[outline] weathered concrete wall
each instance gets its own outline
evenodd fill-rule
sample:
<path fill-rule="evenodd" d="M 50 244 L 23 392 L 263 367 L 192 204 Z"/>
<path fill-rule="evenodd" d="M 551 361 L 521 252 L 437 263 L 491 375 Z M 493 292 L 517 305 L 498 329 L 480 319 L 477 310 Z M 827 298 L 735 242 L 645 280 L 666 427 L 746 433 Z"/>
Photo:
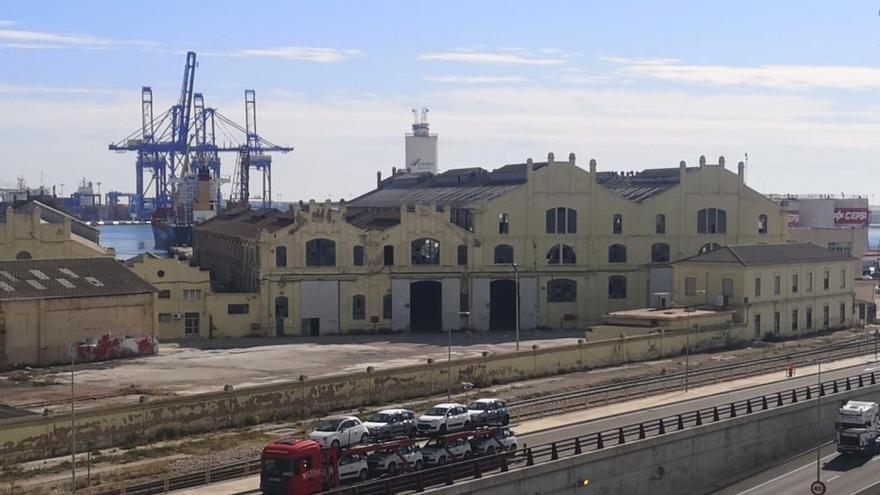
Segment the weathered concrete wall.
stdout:
<path fill-rule="evenodd" d="M 427 364 L 274 384 L 135 404 L 77 412 L 77 437 L 83 441 L 91 441 L 97 449 L 130 441 L 142 442 L 172 431 L 178 433 L 211 430 L 242 423 L 280 418 L 306 418 L 339 410 L 406 400 L 446 392 L 449 369 L 444 361 Z M 467 380 L 480 386 L 550 375 L 576 370 L 607 366 L 680 354 L 685 348 L 684 332 L 671 332 L 541 349 L 533 349 L 452 361 L 453 386 Z M 0 422 L 0 462 L 39 458 L 62 454 L 69 448 L 70 418 L 65 414 L 11 419 Z M 736 341 L 737 328 L 691 333 L 692 349 L 720 348 Z"/>
<path fill-rule="evenodd" d="M 762 466 L 766 466 L 816 445 L 817 439 L 826 440 L 833 437 L 835 412 L 845 400 L 879 400 L 880 385 L 843 393 L 823 399 L 820 423 L 815 401 L 802 402 L 795 405 L 739 417 L 731 420 L 652 438 L 531 467 L 429 491 L 425 493 L 449 495 L 467 494 L 504 495 L 515 493 L 542 495 L 580 494 L 587 492 L 583 486 L 584 478 L 589 480 L 588 494 L 597 495 L 668 495 L 712 493 Z"/>

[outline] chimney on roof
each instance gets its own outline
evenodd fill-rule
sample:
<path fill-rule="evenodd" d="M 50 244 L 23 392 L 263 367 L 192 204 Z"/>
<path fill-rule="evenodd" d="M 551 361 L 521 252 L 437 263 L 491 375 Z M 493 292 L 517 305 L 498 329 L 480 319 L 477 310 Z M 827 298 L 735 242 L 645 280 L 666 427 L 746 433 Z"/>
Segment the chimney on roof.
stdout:
<path fill-rule="evenodd" d="M 377 189 L 381 186 L 382 176 L 381 171 L 377 171 L 377 181 L 376 185 Z"/>
<path fill-rule="evenodd" d="M 396 176 L 397 175 L 397 171 L 396 167 L 392 167 L 392 177 Z"/>
<path fill-rule="evenodd" d="M 723 155 L 721 155 L 720 157 L 719 155 L 718 164 L 719 166 L 724 167 L 725 165 L 725 159 Z"/>
<path fill-rule="evenodd" d="M 547 163 L 549 164 L 553 164 L 555 161 L 555 156 L 553 152 L 549 152 L 547 158 Z"/>
<path fill-rule="evenodd" d="M 706 157 L 703 155 L 701 155 L 699 159 L 699 167 L 702 168 L 706 165 Z"/>
<path fill-rule="evenodd" d="M 687 166 L 685 161 L 681 160 L 679 164 L 679 183 L 683 183 L 685 175 L 687 170 Z"/>
<path fill-rule="evenodd" d="M 745 178 L 745 165 L 743 161 L 739 161 L 738 164 L 738 176 L 740 184 L 744 184 Z"/>
<path fill-rule="evenodd" d="M 534 168 L 533 161 L 530 157 L 526 161 L 525 171 L 526 173 L 526 180 L 527 182 L 531 182 L 531 178 L 534 172 Z"/>
<path fill-rule="evenodd" d="M 575 153 L 571 152 L 569 155 L 569 164 L 571 165 L 575 165 L 576 161 L 576 158 Z"/>
<path fill-rule="evenodd" d="M 597 161 L 594 159 L 590 159 L 589 164 L 589 172 L 592 174 L 596 174 L 597 170 Z"/>

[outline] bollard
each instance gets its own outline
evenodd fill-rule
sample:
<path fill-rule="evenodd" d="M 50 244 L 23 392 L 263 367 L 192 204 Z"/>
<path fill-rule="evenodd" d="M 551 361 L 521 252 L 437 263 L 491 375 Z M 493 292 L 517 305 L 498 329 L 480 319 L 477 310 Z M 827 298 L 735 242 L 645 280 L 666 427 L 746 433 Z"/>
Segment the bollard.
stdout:
<path fill-rule="evenodd" d="M 764 410 L 768 409 L 768 402 L 766 396 L 762 396 L 762 410 Z"/>
<path fill-rule="evenodd" d="M 746 414 L 752 414 L 753 411 L 752 406 L 751 399 L 748 399 L 747 401 Z"/>
<path fill-rule="evenodd" d="M 696 415 L 696 426 L 701 426 L 702 424 L 701 411 L 699 410 L 697 410 Z"/>
<path fill-rule="evenodd" d="M 507 455 L 502 453 L 501 458 L 501 472 L 508 472 L 509 468 L 508 469 L 507 459 Z M 580 445 L 578 444 L 577 444 L 575 445 Z"/>
<path fill-rule="evenodd" d="M 639 431 L 638 438 L 640 439 L 644 439 L 646 438 L 646 434 L 645 430 L 644 425 L 645 424 L 641 423 L 639 425 Z"/>
<path fill-rule="evenodd" d="M 871 385 L 876 385 L 876 380 L 875 373 L 873 372 L 871 372 Z"/>
<path fill-rule="evenodd" d="M 850 379 L 849 377 L 846 377 L 846 389 L 847 391 L 851 390 L 851 386 Z"/>
<path fill-rule="evenodd" d="M 716 405 L 713 409 L 713 421 L 718 422 L 720 419 L 719 411 L 717 406 Z"/>
<path fill-rule="evenodd" d="M 480 469 L 479 463 L 479 459 L 473 461 L 474 477 L 474 479 L 480 479 L 482 476 Z"/>
<path fill-rule="evenodd" d="M 602 449 L 604 448 L 604 444 L 603 437 L 601 432 L 600 432 L 598 433 L 597 434 L 597 451 L 598 449 Z"/>
<path fill-rule="evenodd" d="M 791 392 L 792 399 L 791 400 L 792 403 L 797 403 L 798 401 L 796 390 L 793 389 Z"/>
<path fill-rule="evenodd" d="M 662 418 L 659 420 L 658 433 L 660 435 L 666 434 L 665 433 L 665 427 L 663 419 Z"/>
<path fill-rule="evenodd" d="M 416 481 L 416 491 L 419 492 L 423 492 L 424 490 L 424 483 L 422 471 L 421 470 L 417 472 Z M 506 471 L 506 461 L 502 466 L 502 471 Z"/>
<path fill-rule="evenodd" d="M 554 441 L 551 445 L 551 460 L 558 460 L 559 458 L 557 447 L 556 443 Z"/>
<path fill-rule="evenodd" d="M 448 463 L 447 466 L 445 470 L 446 478 L 445 484 L 448 486 L 453 484 L 454 483 L 454 479 L 452 475 L 452 472 L 451 467 Z"/>
<path fill-rule="evenodd" d="M 622 444 L 626 443 L 624 429 L 621 427 L 618 432 L 618 444 Z"/>
<path fill-rule="evenodd" d="M 582 453 L 582 451 L 579 437 L 576 437 L 575 439 L 574 454 L 577 455 Z"/>
<path fill-rule="evenodd" d="M 779 392 L 777 394 L 777 407 L 782 407 L 783 405 L 783 401 L 782 394 L 783 393 Z"/>
<path fill-rule="evenodd" d="M 678 415 L 677 420 L 677 424 L 678 430 L 683 430 L 684 428 L 684 423 L 682 415 Z"/>
<path fill-rule="evenodd" d="M 731 418 L 735 418 L 736 416 L 736 408 L 734 403 L 731 403 L 730 406 L 730 412 L 729 417 Z"/>

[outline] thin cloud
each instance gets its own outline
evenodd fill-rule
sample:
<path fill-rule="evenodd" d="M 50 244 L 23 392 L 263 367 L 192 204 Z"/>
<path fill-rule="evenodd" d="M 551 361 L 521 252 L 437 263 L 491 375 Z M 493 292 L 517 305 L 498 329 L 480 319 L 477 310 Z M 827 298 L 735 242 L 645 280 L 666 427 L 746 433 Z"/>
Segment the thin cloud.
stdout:
<path fill-rule="evenodd" d="M 228 53 L 229 56 L 240 57 L 264 57 L 275 58 L 323 63 L 339 63 L 363 53 L 359 50 L 351 49 L 343 49 L 320 47 L 287 46 L 261 49 L 244 49 L 235 51 Z"/>
<path fill-rule="evenodd" d="M 466 63 L 497 65 L 525 65 L 544 66 L 563 65 L 567 62 L 564 57 L 559 56 L 553 57 L 543 57 L 535 56 L 523 50 L 517 49 L 510 52 L 468 51 L 444 52 L 432 52 L 421 54 L 416 58 L 419 60 L 461 62 Z"/>
<path fill-rule="evenodd" d="M 0 94 L 81 94 L 100 95 L 123 94 L 125 91 L 113 89 L 74 87 L 60 87 L 38 86 L 6 85 L 0 83 Z"/>
<path fill-rule="evenodd" d="M 76 34 L 14 29 L 0 29 L 0 40 L 6 47 L 24 49 L 36 49 L 70 47 L 85 49 L 104 49 L 119 45 L 132 46 L 157 46 L 158 44 L 153 42 L 137 40 L 125 40 L 106 38 L 85 34 Z M 4 24 L 0 20 L 0 26 L 7 26 L 10 24 Z"/>
<path fill-rule="evenodd" d="M 847 90 L 867 90 L 880 88 L 880 67 L 864 66 L 777 65 L 739 66 L 686 64 L 679 60 L 662 58 L 648 59 L 604 58 L 603 61 L 619 65 L 617 73 L 626 76 L 640 78 L 649 78 L 682 83 L 718 86 L 732 86 L 759 87 L 788 90 L 804 90 L 825 88 Z"/>
<path fill-rule="evenodd" d="M 8 20 L 0 19 L 0 27 L 6 27 L 11 26 L 16 24 L 16 22 L 11 20 Z"/>
<path fill-rule="evenodd" d="M 424 81 L 439 83 L 455 83 L 478 84 L 515 83 L 528 81 L 526 77 L 512 75 L 510 76 L 464 76 L 450 75 L 448 76 L 428 76 L 424 77 Z"/>

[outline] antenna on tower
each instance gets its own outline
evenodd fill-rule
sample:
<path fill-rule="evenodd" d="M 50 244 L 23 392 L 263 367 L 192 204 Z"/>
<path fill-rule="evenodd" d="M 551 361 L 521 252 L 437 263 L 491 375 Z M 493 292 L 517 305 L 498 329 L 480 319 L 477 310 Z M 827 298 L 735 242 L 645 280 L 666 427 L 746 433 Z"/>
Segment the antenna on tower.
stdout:
<path fill-rule="evenodd" d="M 427 115 L 429 111 L 429 109 L 425 107 L 422 107 L 421 112 L 421 123 L 425 124 L 426 122 L 427 124 Z"/>
<path fill-rule="evenodd" d="M 744 167 L 743 178 L 744 182 L 746 181 L 747 177 L 748 165 L 749 157 L 747 152 L 744 154 L 745 158 Z"/>
<path fill-rule="evenodd" d="M 415 124 L 419 123 L 419 110 L 416 108 L 412 108 L 413 120 L 413 124 Z"/>

